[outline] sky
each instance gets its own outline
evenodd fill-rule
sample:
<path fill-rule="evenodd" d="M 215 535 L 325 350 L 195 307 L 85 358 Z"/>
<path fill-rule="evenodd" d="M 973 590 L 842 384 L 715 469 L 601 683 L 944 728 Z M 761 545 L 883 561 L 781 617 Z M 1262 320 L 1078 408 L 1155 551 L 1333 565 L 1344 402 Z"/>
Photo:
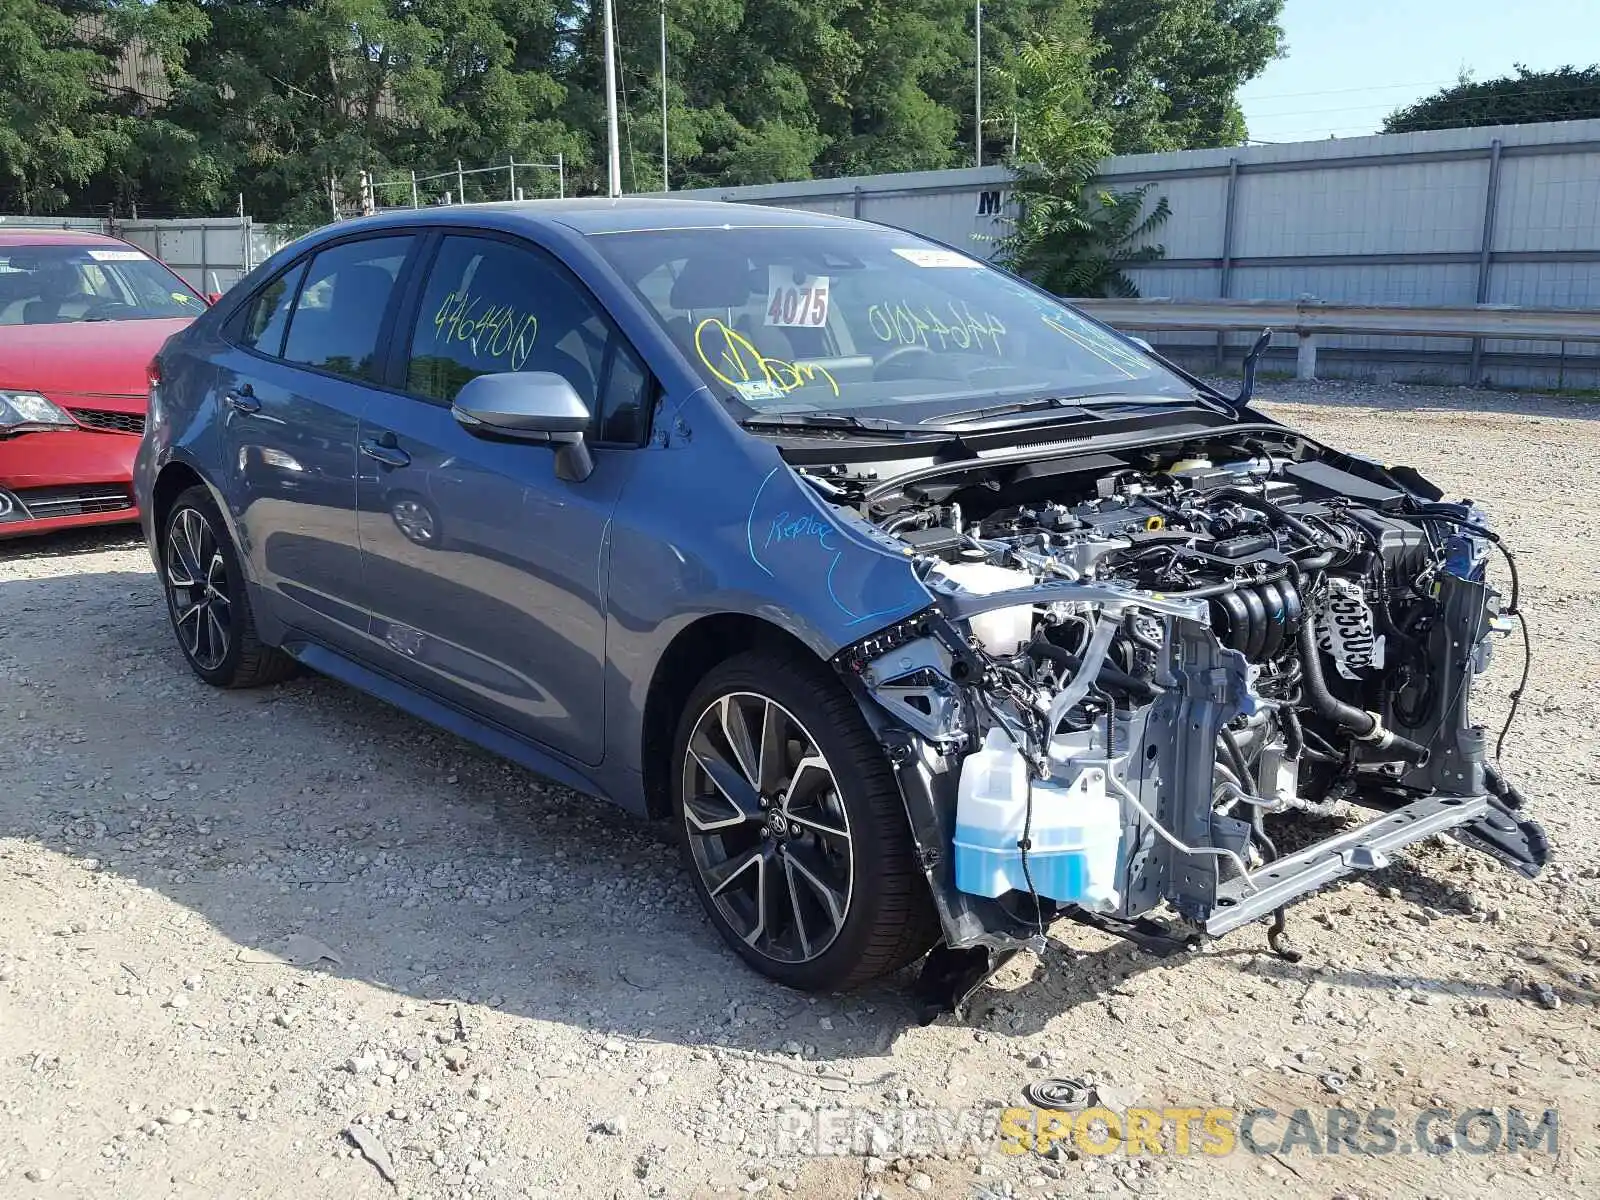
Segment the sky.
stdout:
<path fill-rule="evenodd" d="M 1395 109 L 1456 82 L 1463 68 L 1481 81 L 1509 74 L 1518 62 L 1536 70 L 1600 63 L 1600 0 L 1286 0 L 1283 17 L 1288 53 L 1239 92 L 1252 141 L 1283 142 L 1377 133 L 1384 117 Z"/>

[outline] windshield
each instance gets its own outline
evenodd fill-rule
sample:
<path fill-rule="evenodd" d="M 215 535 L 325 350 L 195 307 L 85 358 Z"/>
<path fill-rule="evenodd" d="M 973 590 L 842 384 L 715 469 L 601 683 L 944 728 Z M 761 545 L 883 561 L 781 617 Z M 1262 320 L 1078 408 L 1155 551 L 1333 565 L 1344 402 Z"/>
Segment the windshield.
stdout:
<path fill-rule="evenodd" d="M 1189 398 L 1192 386 L 1122 339 L 1076 314 L 1064 305 L 980 261 L 904 233 L 865 225 L 798 228 L 711 228 L 600 234 L 593 244 L 638 294 L 707 382 L 742 417 L 827 411 L 913 422 L 1034 397 L 1123 396 Z"/>
<path fill-rule="evenodd" d="M 193 317 L 205 309 L 204 301 L 167 268 L 131 246 L 99 245 L 0 246 L 0 326 Z"/>

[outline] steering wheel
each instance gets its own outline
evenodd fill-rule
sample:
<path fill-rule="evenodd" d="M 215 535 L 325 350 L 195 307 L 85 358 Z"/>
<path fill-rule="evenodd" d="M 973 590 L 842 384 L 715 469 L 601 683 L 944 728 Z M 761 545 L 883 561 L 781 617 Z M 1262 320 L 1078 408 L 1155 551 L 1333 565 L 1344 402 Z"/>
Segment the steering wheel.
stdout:
<path fill-rule="evenodd" d="M 941 379 L 962 379 L 960 375 L 951 372 L 949 363 L 941 356 L 927 347 L 919 345 L 905 345 L 894 348 L 874 365 L 872 375 L 874 381 L 889 379 L 919 377 Z M 915 356 L 926 356 L 932 359 L 938 369 L 933 371 L 910 371 L 900 370 L 887 374 L 884 370 Z"/>
<path fill-rule="evenodd" d="M 126 302 L 111 299 L 102 299 L 88 306 L 80 319 L 88 320 L 104 318 L 115 315 L 118 310 L 124 310 L 130 307 Z"/>

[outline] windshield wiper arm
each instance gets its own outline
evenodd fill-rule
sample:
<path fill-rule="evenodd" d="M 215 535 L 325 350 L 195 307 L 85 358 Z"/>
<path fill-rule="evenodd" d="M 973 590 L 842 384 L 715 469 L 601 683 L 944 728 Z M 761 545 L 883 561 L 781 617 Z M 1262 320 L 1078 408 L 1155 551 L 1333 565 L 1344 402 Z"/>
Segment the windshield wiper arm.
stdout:
<path fill-rule="evenodd" d="M 924 425 L 943 424 L 954 421 L 1076 407 L 1078 403 L 1078 397 L 1046 397 L 967 410 L 931 417 L 924 421 Z"/>
<path fill-rule="evenodd" d="M 877 418 L 866 418 L 851 414 L 823 412 L 777 414 L 747 418 L 740 423 L 743 428 L 751 430 L 799 431 L 806 430 L 837 430 L 881 436 L 903 436 L 908 433 L 919 432 L 916 428 Z"/>

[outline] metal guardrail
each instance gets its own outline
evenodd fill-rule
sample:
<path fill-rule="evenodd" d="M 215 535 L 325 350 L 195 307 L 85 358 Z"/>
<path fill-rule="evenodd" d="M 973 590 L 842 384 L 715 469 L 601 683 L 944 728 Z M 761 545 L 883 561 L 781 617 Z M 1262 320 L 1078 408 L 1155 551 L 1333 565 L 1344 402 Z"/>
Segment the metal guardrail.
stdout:
<path fill-rule="evenodd" d="M 1173 331 L 1256 332 L 1266 327 L 1298 337 L 1297 377 L 1315 380 L 1317 340 L 1319 334 L 1350 334 L 1471 338 L 1478 342 L 1486 339 L 1600 343 L 1600 310 L 1483 305 L 1446 307 L 1387 305 L 1356 305 L 1312 300 L 1290 301 L 1197 300 L 1141 299 L 1088 299 L 1071 301 L 1079 308 L 1124 331 Z"/>

